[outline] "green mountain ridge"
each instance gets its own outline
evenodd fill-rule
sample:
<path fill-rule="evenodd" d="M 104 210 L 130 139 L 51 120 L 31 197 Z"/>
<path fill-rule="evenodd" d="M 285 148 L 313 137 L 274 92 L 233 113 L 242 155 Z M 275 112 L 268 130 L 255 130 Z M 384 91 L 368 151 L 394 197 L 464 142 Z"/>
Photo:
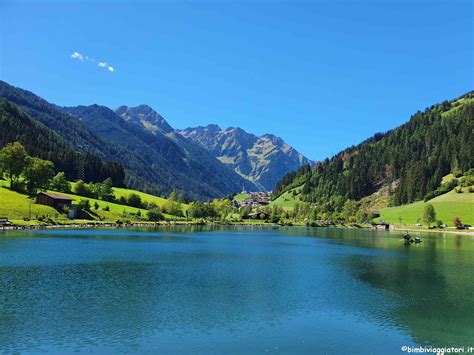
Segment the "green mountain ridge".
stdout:
<path fill-rule="evenodd" d="M 0 135 L 0 148 L 8 144 L 8 143 L 19 142 L 24 146 L 30 155 L 52 161 L 55 166 L 55 170 L 64 172 L 69 179 L 76 179 L 80 174 L 85 180 L 96 182 L 103 181 L 110 176 L 116 186 L 122 186 L 125 177 L 123 168 L 120 164 L 110 161 L 105 162 L 97 156 L 90 153 L 78 150 L 66 140 L 58 134 L 38 121 L 32 119 L 23 111 L 14 104 L 0 98 L 0 125 L 2 129 Z"/>
<path fill-rule="evenodd" d="M 313 170 L 308 165 L 283 177 L 273 192 L 273 199 L 298 186 L 302 186 L 300 196 L 303 201 L 323 205 L 329 210 L 340 210 L 347 199 L 358 200 L 374 193 L 385 186 L 389 188 L 393 205 L 401 205 L 423 199 L 427 193 L 433 191 L 440 185 L 442 177 L 455 170 L 466 171 L 474 166 L 474 147 L 472 140 L 474 129 L 473 121 L 474 115 L 474 92 L 469 92 L 459 98 L 431 106 L 424 111 L 415 113 L 408 122 L 386 133 L 379 133 L 359 144 L 348 148 L 329 159 L 317 163 Z"/>

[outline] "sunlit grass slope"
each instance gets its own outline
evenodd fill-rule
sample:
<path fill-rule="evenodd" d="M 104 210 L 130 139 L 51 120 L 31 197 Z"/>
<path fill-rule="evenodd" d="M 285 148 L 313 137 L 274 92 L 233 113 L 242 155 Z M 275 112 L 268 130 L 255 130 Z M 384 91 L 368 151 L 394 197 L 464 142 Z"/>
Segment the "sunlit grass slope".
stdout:
<path fill-rule="evenodd" d="M 432 204 L 436 213 L 436 220 L 440 220 L 449 226 L 453 226 L 453 219 L 458 216 L 463 223 L 474 225 L 474 193 L 469 193 L 466 188 L 463 193 L 458 193 L 453 190 L 447 193 L 437 197 L 427 202 Z M 422 201 L 419 201 L 414 203 L 402 206 L 388 208 L 382 209 L 380 218 L 392 223 L 400 223 L 400 217 L 403 224 L 414 224 L 418 222 L 422 223 L 423 210 L 426 203 Z"/>

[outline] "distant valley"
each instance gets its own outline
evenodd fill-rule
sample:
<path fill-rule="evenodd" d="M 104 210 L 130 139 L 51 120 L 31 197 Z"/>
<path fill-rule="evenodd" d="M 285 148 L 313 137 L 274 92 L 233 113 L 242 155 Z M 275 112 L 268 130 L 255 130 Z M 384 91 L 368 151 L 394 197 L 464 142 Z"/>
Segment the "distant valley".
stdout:
<path fill-rule="evenodd" d="M 61 107 L 50 103 L 35 94 L 0 81 L 0 97 L 24 111 L 33 125 L 39 124 L 45 135 L 56 136 L 61 140 L 61 148 L 57 154 L 59 156 L 69 155 L 75 158 L 69 169 L 63 169 L 70 179 L 84 178 L 92 180 L 102 175 L 86 171 L 85 176 L 81 171 L 81 156 L 88 154 L 88 161 L 93 160 L 108 166 L 114 162 L 122 165 L 125 173 L 126 186 L 155 194 L 168 195 L 174 190 L 190 199 L 209 199 L 224 196 L 244 190 L 251 191 L 271 191 L 275 185 L 283 176 L 310 161 L 279 138 L 268 134 L 261 137 L 257 137 L 239 128 L 219 129 L 206 132 L 199 127 L 194 129 L 176 130 L 158 113 L 146 104 L 133 107 L 122 105 L 115 110 L 99 105 Z M 24 135 L 22 130 L 15 131 L 14 127 L 19 127 L 14 122 L 20 115 L 14 114 L 10 116 L 12 128 L 2 144 L 17 140 L 21 142 Z M 54 163 L 64 165 L 64 159 L 59 159 Z M 23 143 L 28 147 L 26 139 Z"/>

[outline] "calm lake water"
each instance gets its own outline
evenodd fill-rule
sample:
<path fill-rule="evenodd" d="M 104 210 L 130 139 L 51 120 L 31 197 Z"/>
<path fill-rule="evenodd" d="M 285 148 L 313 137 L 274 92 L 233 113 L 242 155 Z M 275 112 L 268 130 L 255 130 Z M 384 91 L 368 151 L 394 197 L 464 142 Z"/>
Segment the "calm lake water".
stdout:
<path fill-rule="evenodd" d="M 178 353 L 281 353 L 285 354 L 322 353 L 348 353 L 401 354 L 401 346 L 423 344 L 438 346 L 474 346 L 474 238 L 469 236 L 441 235 L 422 235 L 424 242 L 419 245 L 404 246 L 397 233 L 342 229 L 271 228 L 193 229 L 170 228 L 154 230 L 75 230 L 0 232 L 0 352 L 52 352 L 121 353 L 125 352 Z"/>

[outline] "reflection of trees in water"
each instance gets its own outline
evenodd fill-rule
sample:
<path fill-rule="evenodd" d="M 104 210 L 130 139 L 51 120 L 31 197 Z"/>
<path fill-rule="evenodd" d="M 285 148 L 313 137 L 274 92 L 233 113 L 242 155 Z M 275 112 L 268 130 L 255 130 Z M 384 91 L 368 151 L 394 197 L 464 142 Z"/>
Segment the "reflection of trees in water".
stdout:
<path fill-rule="evenodd" d="M 350 256 L 344 261 L 354 277 L 375 288 L 387 290 L 395 294 L 404 301 L 400 307 L 390 309 L 390 318 L 395 325 L 409 329 L 412 336 L 416 342 L 441 346 L 463 346 L 474 338 L 474 327 L 472 323 L 472 316 L 474 312 L 474 282 L 471 275 L 474 264 L 471 250 L 459 251 L 443 249 L 445 241 L 426 238 L 422 246 L 418 248 L 406 247 L 394 256 L 375 257 L 365 258 L 358 256 Z M 459 247 L 460 241 L 455 239 L 449 241 L 455 250 Z"/>

